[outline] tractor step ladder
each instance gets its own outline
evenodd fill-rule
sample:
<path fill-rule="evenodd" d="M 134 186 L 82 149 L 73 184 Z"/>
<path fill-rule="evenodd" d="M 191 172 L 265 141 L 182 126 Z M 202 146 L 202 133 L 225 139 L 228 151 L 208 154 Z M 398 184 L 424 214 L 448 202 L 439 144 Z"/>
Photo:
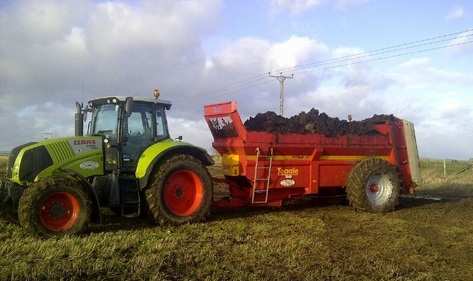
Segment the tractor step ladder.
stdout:
<path fill-rule="evenodd" d="M 121 205 L 120 203 L 121 216 L 127 218 L 135 218 L 140 216 L 141 214 L 142 203 L 141 200 L 141 195 L 138 187 L 138 183 L 135 178 L 137 186 L 134 188 L 120 189 Z M 128 177 L 122 176 L 122 180 L 133 180 L 133 177 Z"/>
<path fill-rule="evenodd" d="M 121 216 L 127 218 L 135 218 L 140 217 L 141 213 L 141 199 L 139 193 L 137 196 L 137 200 L 131 200 L 122 202 L 121 207 Z M 136 211 L 132 212 L 127 212 L 128 207 L 130 209 L 136 209 Z"/>
<path fill-rule="evenodd" d="M 265 204 L 268 202 L 269 190 L 271 179 L 272 164 L 273 156 L 273 148 L 270 149 L 269 155 L 261 155 L 261 151 L 257 147 L 256 152 L 255 169 L 253 182 L 252 193 L 252 204 Z M 264 193 L 265 197 L 264 201 L 256 201 L 255 199 L 256 193 Z M 268 166 L 259 166 L 261 157 L 262 158 L 269 162 Z M 263 176 L 260 178 L 258 178 L 258 171 L 263 170 L 263 175 L 265 170 L 267 170 L 267 176 Z M 265 183 L 265 189 L 258 189 L 258 183 L 262 181 Z"/>

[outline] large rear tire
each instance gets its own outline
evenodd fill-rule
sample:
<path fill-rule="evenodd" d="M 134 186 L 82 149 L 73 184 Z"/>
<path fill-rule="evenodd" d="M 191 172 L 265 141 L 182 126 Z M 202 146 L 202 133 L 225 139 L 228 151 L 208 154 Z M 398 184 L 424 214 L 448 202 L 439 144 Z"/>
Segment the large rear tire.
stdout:
<path fill-rule="evenodd" d="M 197 222 L 205 220 L 209 213 L 213 194 L 213 190 L 211 178 L 205 166 L 197 159 L 189 155 L 178 155 L 170 158 L 160 165 L 155 172 L 150 186 L 146 191 L 146 199 L 150 213 L 155 223 L 177 225 L 187 223 Z"/>
<path fill-rule="evenodd" d="M 400 192 L 400 183 L 398 174 L 395 167 L 384 160 L 377 158 L 369 158 L 358 163 L 354 166 L 348 178 L 346 186 L 347 197 L 350 204 L 354 209 L 372 212 L 384 212 L 393 211 L 398 204 Z"/>
<path fill-rule="evenodd" d="M 32 233 L 38 235 L 47 237 L 62 236 L 68 234 L 75 234 L 83 232 L 87 229 L 90 220 L 92 209 L 92 202 L 80 183 L 73 179 L 68 177 L 53 177 L 34 183 L 25 190 L 20 200 L 18 210 L 19 224 Z"/>

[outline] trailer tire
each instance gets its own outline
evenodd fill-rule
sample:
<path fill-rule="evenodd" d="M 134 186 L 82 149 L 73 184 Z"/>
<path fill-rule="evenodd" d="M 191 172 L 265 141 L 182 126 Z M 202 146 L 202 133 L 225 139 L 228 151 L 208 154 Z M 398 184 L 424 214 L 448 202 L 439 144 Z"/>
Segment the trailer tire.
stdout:
<path fill-rule="evenodd" d="M 354 166 L 349 175 L 346 185 L 347 198 L 350 204 L 354 209 L 359 210 L 373 212 L 384 212 L 393 211 L 398 204 L 400 192 L 400 182 L 396 167 L 390 164 L 385 160 L 377 158 L 369 158 L 358 163 Z"/>
<path fill-rule="evenodd" d="M 208 171 L 201 161 L 192 156 L 183 154 L 174 156 L 159 164 L 154 173 L 153 178 L 149 187 L 145 192 L 149 212 L 154 222 L 161 225 L 169 224 L 174 225 L 204 221 L 209 214 L 213 195 L 213 190 L 212 181 Z"/>
<path fill-rule="evenodd" d="M 31 184 L 24 192 L 19 201 L 18 214 L 20 225 L 30 232 L 38 236 L 49 237 L 61 236 L 69 234 L 77 234 L 86 231 L 90 222 L 92 211 L 92 202 L 81 183 L 70 177 L 53 177 Z"/>

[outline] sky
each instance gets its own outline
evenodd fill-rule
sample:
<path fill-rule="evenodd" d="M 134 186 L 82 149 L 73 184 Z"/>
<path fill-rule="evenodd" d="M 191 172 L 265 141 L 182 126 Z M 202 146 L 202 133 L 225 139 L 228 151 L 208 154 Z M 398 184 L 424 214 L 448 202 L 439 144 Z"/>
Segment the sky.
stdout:
<path fill-rule="evenodd" d="M 131 96 L 151 96 L 153 88 L 159 88 L 163 99 L 171 100 L 174 104 L 168 115 L 171 134 L 207 149 L 211 147 L 212 137 L 203 119 L 203 104 L 236 100 L 243 118 L 270 110 L 277 111 L 279 107 L 279 86 L 277 81 L 265 76 L 266 72 L 287 69 L 284 74 L 294 74 L 295 78 L 286 82 L 286 113 L 290 115 L 316 108 L 333 116 L 345 118 L 350 114 L 356 119 L 363 119 L 375 114 L 394 114 L 415 124 L 420 157 L 468 159 L 473 157 L 473 68 L 473 44 L 467 44 L 473 34 L 473 1 L 343 0 L 177 0 L 111 1 L 76 0 L 66 1 L 0 1 L 0 152 L 23 143 L 53 136 L 65 136 L 74 134 L 74 101 L 86 101 L 94 97 L 110 95 Z M 372 50 L 451 33 L 457 34 L 444 40 L 450 47 L 428 52 L 414 52 L 393 58 L 302 69 L 296 66 L 349 56 L 369 55 Z"/>

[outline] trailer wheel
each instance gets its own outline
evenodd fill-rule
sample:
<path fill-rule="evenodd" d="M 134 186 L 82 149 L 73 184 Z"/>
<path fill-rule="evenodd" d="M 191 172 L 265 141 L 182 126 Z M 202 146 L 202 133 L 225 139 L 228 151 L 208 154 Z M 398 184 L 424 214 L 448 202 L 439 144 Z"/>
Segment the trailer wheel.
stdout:
<path fill-rule="evenodd" d="M 205 166 L 197 159 L 189 155 L 177 155 L 160 164 L 154 175 L 151 185 L 146 191 L 146 199 L 149 211 L 154 221 L 159 224 L 171 224 L 176 225 L 186 223 L 196 222 L 205 220 L 209 213 L 213 195 L 213 191 L 211 178 Z"/>
<path fill-rule="evenodd" d="M 32 233 L 37 235 L 49 237 L 80 233 L 86 230 L 90 221 L 92 209 L 92 203 L 87 194 L 83 189 L 82 185 L 75 180 L 67 177 L 57 177 L 34 183 L 25 190 L 19 202 L 18 214 L 20 225 Z"/>
<path fill-rule="evenodd" d="M 384 160 L 377 158 L 369 158 L 356 164 L 349 175 L 346 186 L 347 197 L 350 204 L 354 209 L 373 212 L 385 212 L 394 210 L 398 203 L 400 191 L 400 183 L 398 174 L 395 167 Z"/>

